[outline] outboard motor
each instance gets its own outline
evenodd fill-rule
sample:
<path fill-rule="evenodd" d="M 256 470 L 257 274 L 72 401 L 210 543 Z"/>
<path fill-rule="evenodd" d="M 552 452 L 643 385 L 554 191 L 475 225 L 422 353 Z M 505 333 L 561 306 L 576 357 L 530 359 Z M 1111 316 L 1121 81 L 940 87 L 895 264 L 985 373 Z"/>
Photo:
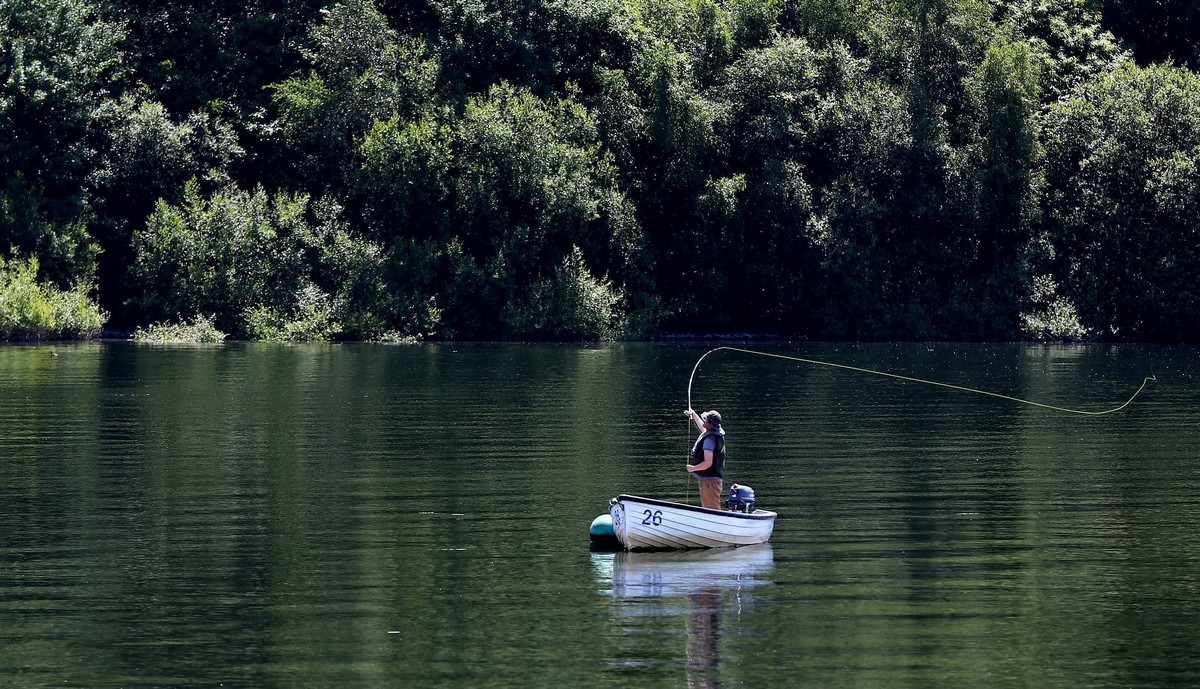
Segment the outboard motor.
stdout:
<path fill-rule="evenodd" d="M 755 507 L 755 495 L 753 489 L 747 486 L 740 485 L 735 483 L 731 486 L 726 503 L 728 510 L 739 512 L 750 513 L 754 511 Z"/>

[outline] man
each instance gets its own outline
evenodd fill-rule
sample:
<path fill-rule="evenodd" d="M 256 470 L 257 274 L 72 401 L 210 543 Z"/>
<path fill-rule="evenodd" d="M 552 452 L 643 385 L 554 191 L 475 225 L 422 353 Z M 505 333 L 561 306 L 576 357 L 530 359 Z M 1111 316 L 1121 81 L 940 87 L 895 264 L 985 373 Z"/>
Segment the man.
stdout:
<path fill-rule="evenodd" d="M 686 413 L 701 432 L 691 451 L 687 471 L 697 476 L 699 480 L 701 503 L 704 508 L 720 509 L 723 486 L 723 470 L 725 458 L 725 433 L 721 426 L 721 416 L 715 409 L 701 415 L 689 408 Z"/>

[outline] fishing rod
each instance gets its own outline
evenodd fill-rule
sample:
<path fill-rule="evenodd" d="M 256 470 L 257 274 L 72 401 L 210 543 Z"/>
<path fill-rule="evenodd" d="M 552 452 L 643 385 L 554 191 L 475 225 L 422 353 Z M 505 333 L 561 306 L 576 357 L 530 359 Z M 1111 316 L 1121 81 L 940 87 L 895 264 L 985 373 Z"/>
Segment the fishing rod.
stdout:
<path fill-rule="evenodd" d="M 1138 396 L 1150 381 L 1156 380 L 1156 376 L 1152 373 L 1144 378 L 1140 386 L 1127 401 L 1114 408 L 1098 411 L 1081 410 L 1047 404 L 983 390 L 936 381 L 929 380 L 887 372 L 824 361 L 728 346 L 721 346 L 707 352 L 698 359 L 692 371 L 688 386 L 688 408 L 692 410 L 692 386 L 695 375 L 702 361 L 709 355 L 722 350 L 799 362 L 808 364 L 835 368 L 891 378 L 909 382 L 924 384 L 993 397 L 1041 408 L 1072 414 L 1095 416 L 1110 414 L 1124 409 Z"/>

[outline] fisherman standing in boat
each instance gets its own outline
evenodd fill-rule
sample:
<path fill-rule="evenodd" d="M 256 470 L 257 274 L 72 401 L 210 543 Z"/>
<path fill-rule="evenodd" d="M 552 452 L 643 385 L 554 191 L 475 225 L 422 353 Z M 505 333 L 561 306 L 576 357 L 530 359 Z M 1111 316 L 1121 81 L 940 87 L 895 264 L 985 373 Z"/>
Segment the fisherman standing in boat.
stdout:
<path fill-rule="evenodd" d="M 721 415 L 714 410 L 700 414 L 689 408 L 686 413 L 701 432 L 691 451 L 687 471 L 697 476 L 699 480 L 701 503 L 704 508 L 720 509 L 723 489 L 723 469 L 725 458 L 725 433 L 721 426 Z"/>

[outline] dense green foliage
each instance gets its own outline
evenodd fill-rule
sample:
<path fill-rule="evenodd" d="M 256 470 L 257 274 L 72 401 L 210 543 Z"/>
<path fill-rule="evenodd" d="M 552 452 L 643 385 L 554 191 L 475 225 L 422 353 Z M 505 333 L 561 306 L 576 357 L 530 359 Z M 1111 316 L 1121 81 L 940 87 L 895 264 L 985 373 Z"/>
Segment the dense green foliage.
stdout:
<path fill-rule="evenodd" d="M 106 317 L 88 296 L 87 290 L 81 287 L 66 290 L 37 282 L 38 267 L 36 258 L 25 261 L 6 261 L 0 257 L 0 339 L 90 338 L 98 335 Z"/>
<path fill-rule="evenodd" d="M 275 340 L 616 339 L 670 332 L 771 332 L 806 338 L 903 339 L 1123 338 L 1186 341 L 1200 340 L 1200 76 L 1197 5 L 1066 0 L 394 0 L 187 2 L 151 0 L 0 0 L 0 258 L 6 259 L 3 337 L 87 336 L 101 305 L 121 328 L 174 322 L 237 337 Z M 86 319 L 59 326 L 16 304 L 54 301 L 67 294 Z"/>
<path fill-rule="evenodd" d="M 197 316 L 191 323 L 157 323 L 137 328 L 131 337 L 134 341 L 143 343 L 166 344 L 210 344 L 223 342 L 227 338 L 226 334 L 217 329 L 210 318 L 203 316 Z"/>

